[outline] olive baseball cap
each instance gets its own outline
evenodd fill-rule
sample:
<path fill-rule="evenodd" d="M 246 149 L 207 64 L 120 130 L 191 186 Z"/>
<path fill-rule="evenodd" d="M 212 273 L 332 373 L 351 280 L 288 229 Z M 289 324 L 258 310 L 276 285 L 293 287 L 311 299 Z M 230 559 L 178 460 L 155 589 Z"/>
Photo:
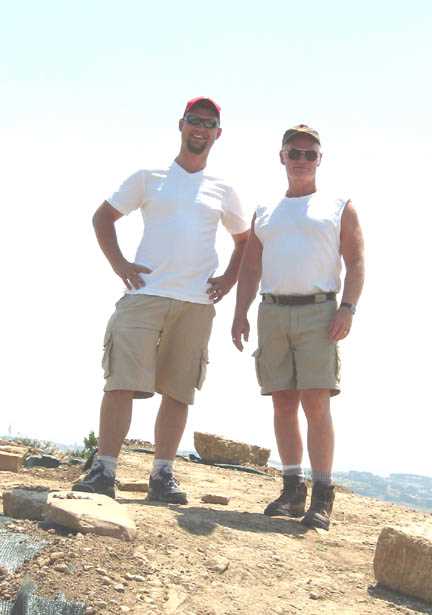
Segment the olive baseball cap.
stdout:
<path fill-rule="evenodd" d="M 308 135 L 314 139 L 321 146 L 319 135 L 317 131 L 310 127 L 304 124 L 299 124 L 285 131 L 282 141 L 282 145 L 284 145 L 290 141 L 294 137 L 300 135 Z"/>

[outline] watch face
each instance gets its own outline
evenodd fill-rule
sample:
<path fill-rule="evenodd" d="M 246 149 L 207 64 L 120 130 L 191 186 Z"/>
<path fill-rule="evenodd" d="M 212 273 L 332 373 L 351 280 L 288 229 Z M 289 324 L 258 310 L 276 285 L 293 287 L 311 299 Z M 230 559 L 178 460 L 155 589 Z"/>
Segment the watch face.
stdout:
<path fill-rule="evenodd" d="M 341 307 L 345 307 L 349 309 L 351 313 L 352 314 L 354 315 L 356 310 L 356 306 L 357 305 L 346 302 L 342 302 L 341 305 Z"/>

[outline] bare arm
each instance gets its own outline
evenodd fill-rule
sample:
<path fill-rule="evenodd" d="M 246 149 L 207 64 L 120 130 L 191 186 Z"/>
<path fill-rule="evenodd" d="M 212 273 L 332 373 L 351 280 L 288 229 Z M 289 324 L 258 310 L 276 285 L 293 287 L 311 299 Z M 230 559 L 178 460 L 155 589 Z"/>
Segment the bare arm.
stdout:
<path fill-rule="evenodd" d="M 130 262 L 125 259 L 119 247 L 115 227 L 115 222 L 124 215 L 113 207 L 106 201 L 96 210 L 93 218 L 93 224 L 98 242 L 101 249 L 111 265 L 114 271 L 124 282 L 128 289 L 143 287 L 145 285 L 139 273 L 149 273 L 151 270 L 145 267 Z"/>
<path fill-rule="evenodd" d="M 346 272 L 343 289 L 342 302 L 357 304 L 360 297 L 364 281 L 364 246 L 363 237 L 357 213 L 350 201 L 345 207 L 342 215 L 341 224 L 341 254 L 346 268 Z M 350 330 L 353 316 L 349 310 L 344 307 L 340 307 L 330 327 L 330 337 L 334 342 L 347 336 Z"/>
<path fill-rule="evenodd" d="M 249 230 L 242 233 L 232 235 L 233 240 L 235 245 L 228 265 L 223 275 L 217 277 L 209 278 L 210 287 L 207 291 L 212 302 L 216 303 L 222 299 L 231 289 L 237 281 L 244 250 L 249 236 Z"/>
<path fill-rule="evenodd" d="M 257 293 L 262 271 L 262 245 L 254 231 L 255 216 L 253 217 L 251 233 L 247 244 L 240 272 L 237 293 L 237 298 L 234 319 L 232 327 L 232 340 L 236 347 L 241 351 L 243 350 L 242 337 L 247 341 L 249 336 L 250 326 L 247 317 L 247 313 Z"/>

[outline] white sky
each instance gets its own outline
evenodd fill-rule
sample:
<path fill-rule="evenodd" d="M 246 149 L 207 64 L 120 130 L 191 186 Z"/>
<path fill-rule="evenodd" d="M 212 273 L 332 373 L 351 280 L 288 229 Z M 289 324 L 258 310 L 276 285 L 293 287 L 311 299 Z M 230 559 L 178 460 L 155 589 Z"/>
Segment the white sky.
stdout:
<path fill-rule="evenodd" d="M 431 195 L 428 182 L 431 171 L 431 12 L 429 2 L 310 2 L 301 7 L 287 2 L 220 2 L 216 4 L 166 2 L 158 6 L 138 1 L 55 1 L 3 5 L 0 32 L 0 81 L 2 91 L 0 113 L 0 167 L 2 171 L 3 234 L 1 247 L 3 285 L 2 394 L 0 433 L 14 432 L 69 443 L 80 442 L 91 429 L 97 430 L 102 381 L 100 362 L 103 331 L 122 286 L 97 248 L 91 224 L 92 212 L 126 177 L 139 168 L 170 164 L 180 147 L 177 122 L 189 97 L 208 94 L 221 103 L 224 133 L 211 154 L 208 169 L 229 178 L 242 194 L 250 216 L 257 205 L 281 197 L 286 180 L 277 157 L 281 135 L 287 127 L 302 121 L 316 127 L 322 135 L 324 155 L 318 182 L 354 199 L 363 224 L 367 248 L 367 282 L 350 337 L 343 345 L 343 392 L 333 404 L 337 435 L 336 468 L 391 472 L 413 472 L 432 475 L 431 444 L 432 418 L 428 387 L 432 341 L 429 313 Z M 242 356 L 231 346 L 230 331 L 235 295 L 219 304 L 210 349 L 209 375 L 204 390 L 198 394 L 181 447 L 192 448 L 194 430 L 207 431 L 271 447 L 276 459 L 270 399 L 259 397 L 251 355 L 257 342 L 255 334 Z M 137 401 L 130 436 L 151 439 L 158 400 Z M 125 255 L 132 258 L 141 232 L 141 218 L 138 212 L 119 222 L 118 231 Z M 221 270 L 228 261 L 232 242 L 222 229 L 219 240 Z"/>

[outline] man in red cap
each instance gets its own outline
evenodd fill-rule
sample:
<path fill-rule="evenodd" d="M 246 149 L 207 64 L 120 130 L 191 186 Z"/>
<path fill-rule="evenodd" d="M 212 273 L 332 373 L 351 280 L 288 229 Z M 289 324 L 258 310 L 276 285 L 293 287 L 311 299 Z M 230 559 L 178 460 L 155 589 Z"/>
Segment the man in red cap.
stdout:
<path fill-rule="evenodd" d="M 115 472 L 121 445 L 130 427 L 133 398 L 149 398 L 156 392 L 163 395 L 155 426 L 155 456 L 149 484 L 149 500 L 185 504 L 187 500 L 173 474 L 173 462 L 186 424 L 188 405 L 194 403 L 194 389 L 200 389 L 204 381 L 208 360 L 207 348 L 215 309 L 213 304 L 221 300 L 235 284 L 249 227 L 237 195 L 230 185 L 206 172 L 207 158 L 214 143 L 221 135 L 219 106 L 210 98 L 198 97 L 188 102 L 179 124 L 181 143 L 179 154 L 168 168 L 141 170 L 129 177 L 112 196 L 98 208 L 93 218 L 97 239 L 114 272 L 123 280 L 126 290 L 109 322 L 105 333 L 103 363 L 106 380 L 101 408 L 98 452 L 87 475 L 73 486 L 73 490 L 105 494 L 115 498 Z M 138 208 L 143 216 L 144 232 L 133 263 L 126 260 L 118 246 L 115 225 L 119 218 Z M 218 265 L 215 243 L 216 232 L 220 221 L 234 239 L 234 250 L 223 276 L 213 277 Z"/>
<path fill-rule="evenodd" d="M 266 507 L 265 514 L 301 517 L 304 525 L 329 530 L 335 488 L 331 478 L 334 438 L 329 397 L 340 392 L 338 342 L 348 336 L 362 287 L 364 274 L 362 234 L 356 212 L 350 199 L 317 189 L 316 173 L 322 157 L 319 133 L 303 123 L 287 130 L 283 136 L 280 160 L 287 174 L 288 190 L 280 202 L 266 207 L 259 207 L 256 212 L 239 279 L 236 309 L 231 338 L 238 349 L 243 350 L 242 339 L 248 340 L 249 330 L 247 312 L 257 292 L 260 279 L 262 299 L 258 319 L 258 349 L 255 353 L 257 375 L 262 395 L 271 395 L 273 400 L 275 433 L 283 470 L 283 489 L 281 495 Z M 308 424 L 307 446 L 312 470 L 313 489 L 310 507 L 305 514 L 307 490 L 302 467 L 303 446 L 298 421 L 298 410 L 301 402 Z M 336 293 L 340 290 L 341 256 L 346 269 L 341 303 L 337 306 Z"/>

